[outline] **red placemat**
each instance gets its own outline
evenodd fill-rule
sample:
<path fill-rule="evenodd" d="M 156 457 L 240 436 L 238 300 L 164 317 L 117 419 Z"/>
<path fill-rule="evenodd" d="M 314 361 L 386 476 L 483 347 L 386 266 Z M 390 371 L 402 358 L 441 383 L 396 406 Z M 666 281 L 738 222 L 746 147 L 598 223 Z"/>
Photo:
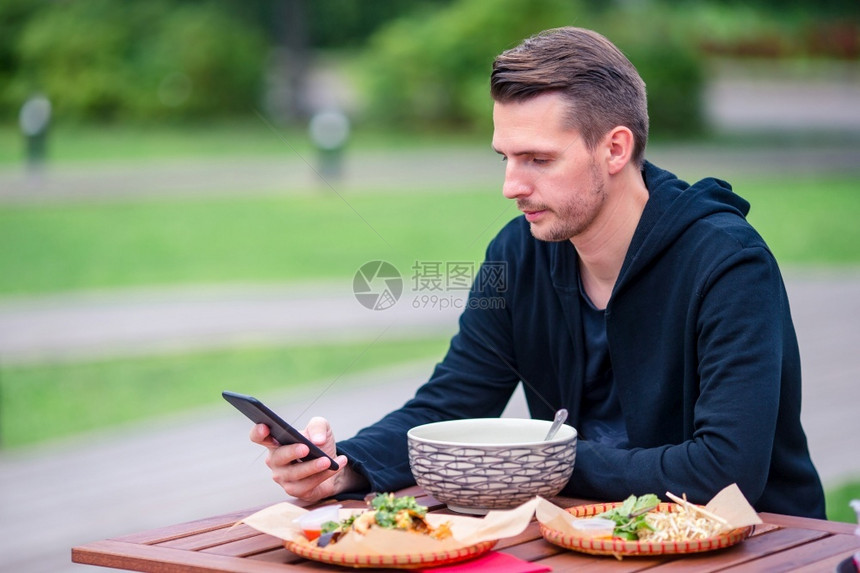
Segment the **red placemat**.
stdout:
<path fill-rule="evenodd" d="M 427 573 L 464 573 L 476 571 L 491 573 L 535 573 L 551 571 L 550 567 L 526 561 L 505 553 L 492 551 L 483 556 L 453 565 L 436 567 L 418 570 Z"/>

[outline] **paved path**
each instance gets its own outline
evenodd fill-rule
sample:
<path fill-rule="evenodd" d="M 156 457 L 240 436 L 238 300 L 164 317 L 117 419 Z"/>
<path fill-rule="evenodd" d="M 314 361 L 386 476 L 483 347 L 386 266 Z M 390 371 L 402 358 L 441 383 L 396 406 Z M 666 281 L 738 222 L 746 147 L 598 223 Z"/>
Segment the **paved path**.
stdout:
<path fill-rule="evenodd" d="M 17 167 L 0 167 L 0 202 L 21 203 L 53 202 L 57 200 L 130 199 L 142 197 L 209 197 L 241 193 L 250 195 L 295 193 L 312 191 L 345 193 L 390 190 L 405 192 L 429 192 L 445 189 L 502 187 L 503 167 L 497 155 L 490 150 L 488 141 L 487 148 L 464 147 L 433 150 L 367 151 L 356 149 L 347 154 L 341 177 L 321 178 L 313 157 L 303 157 L 285 146 L 283 156 L 253 159 L 145 161 L 90 164 L 51 165 L 38 178 Z M 791 145 L 790 141 L 764 148 L 714 146 L 706 144 L 649 145 L 647 156 L 652 162 L 674 171 L 679 177 L 692 181 L 708 175 L 731 179 L 763 173 L 771 176 L 775 170 L 789 176 L 841 173 L 860 174 L 860 140 L 855 138 L 826 145 Z"/>
<path fill-rule="evenodd" d="M 464 291 L 453 291 L 444 295 L 445 308 L 414 308 L 415 296 L 407 288 L 398 304 L 386 311 L 372 311 L 359 304 L 353 294 L 351 279 L 338 283 L 305 285 L 187 286 L 170 289 L 136 289 L 123 291 L 83 292 L 35 297 L 10 297 L 0 300 L 0 363 L 8 365 L 47 362 L 75 361 L 103 357 L 124 356 L 259 344 L 280 344 L 294 342 L 373 340 L 383 332 L 388 336 L 415 337 L 451 333 L 465 298 Z"/>
<path fill-rule="evenodd" d="M 279 490 L 270 481 L 258 449 L 247 441 L 248 423 L 225 404 L 23 451 L 0 452 L 0 570 L 31 573 L 86 570 L 68 563 L 71 545 L 280 500 Z M 11 324 L 26 325 L 25 314 L 32 311 L 46 332 L 85 332 L 84 339 L 53 337 L 40 346 L 38 332 L 30 332 L 31 348 L 6 337 L 0 350 L 7 360 L 43 358 L 67 344 L 89 357 L 100 342 L 119 353 L 136 339 L 141 351 L 166 352 L 165 339 L 179 345 L 230 344 L 243 339 L 290 339 L 298 333 L 323 337 L 325 329 L 342 336 L 353 327 L 353 336 L 391 327 L 402 337 L 412 332 L 452 333 L 456 327 L 456 312 L 402 311 L 382 321 L 387 311 L 366 311 L 351 297 L 338 296 L 336 285 L 317 288 L 250 288 L 243 293 L 218 287 L 196 296 L 186 322 L 160 319 L 175 316 L 179 304 L 188 302 L 188 290 L 156 293 L 131 292 L 125 302 L 117 292 L 108 298 L 76 296 L 74 305 L 60 297 L 51 297 L 46 305 L 22 299 L 0 307 L 0 332 Z M 787 272 L 787 282 L 801 346 L 805 383 L 803 418 L 815 461 L 827 484 L 860 477 L 860 459 L 856 454 L 856 436 L 860 435 L 856 381 L 860 376 L 860 322 L 860 272 Z M 334 422 L 336 435 L 348 436 L 408 398 L 431 371 L 432 360 L 340 380 L 320 397 L 318 388 L 330 385 L 330 380 L 300 394 L 265 396 L 286 417 L 302 426 L 311 414 L 324 414 Z M 516 396 L 507 415 L 526 415 L 521 395 Z M 343 328 L 325 317 L 332 312 L 348 317 Z M 138 327 L 131 333 L 123 326 L 131 315 Z M 66 349 L 55 356 L 74 361 L 75 355 Z"/>

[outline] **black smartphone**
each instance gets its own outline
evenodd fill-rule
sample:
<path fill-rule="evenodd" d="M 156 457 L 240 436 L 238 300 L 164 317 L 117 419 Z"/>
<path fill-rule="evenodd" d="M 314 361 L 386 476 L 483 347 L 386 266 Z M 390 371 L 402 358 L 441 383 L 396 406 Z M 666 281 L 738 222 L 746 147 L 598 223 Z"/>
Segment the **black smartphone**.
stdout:
<path fill-rule="evenodd" d="M 256 398 L 250 396 L 224 390 L 221 395 L 230 403 L 255 423 L 262 423 L 269 427 L 271 436 L 281 445 L 300 443 L 307 445 L 310 453 L 302 461 L 323 457 L 329 459 L 331 471 L 339 469 L 338 464 L 329 456 L 297 430 L 281 418 Z"/>

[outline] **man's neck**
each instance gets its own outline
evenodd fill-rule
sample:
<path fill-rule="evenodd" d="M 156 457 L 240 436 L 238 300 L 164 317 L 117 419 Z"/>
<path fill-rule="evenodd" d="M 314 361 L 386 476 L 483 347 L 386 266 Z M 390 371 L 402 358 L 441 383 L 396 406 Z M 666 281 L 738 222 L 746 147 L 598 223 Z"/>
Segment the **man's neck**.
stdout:
<path fill-rule="evenodd" d="M 581 276 L 583 287 L 594 305 L 602 309 L 607 305 L 634 233 L 640 219 L 649 195 L 640 171 L 636 169 L 626 169 L 607 182 L 609 192 L 607 202 L 599 217 L 585 234 L 570 239 L 579 254 Z"/>

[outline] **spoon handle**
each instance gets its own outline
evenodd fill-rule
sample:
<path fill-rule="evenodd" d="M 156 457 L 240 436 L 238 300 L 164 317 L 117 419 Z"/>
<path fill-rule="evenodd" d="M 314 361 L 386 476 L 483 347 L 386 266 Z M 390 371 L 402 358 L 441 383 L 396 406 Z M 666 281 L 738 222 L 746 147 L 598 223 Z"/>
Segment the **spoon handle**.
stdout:
<path fill-rule="evenodd" d="M 561 426 L 566 420 L 568 416 L 568 411 L 563 408 L 557 411 L 554 418 L 553 422 L 544 440 L 545 441 L 552 439 L 557 432 Z"/>

